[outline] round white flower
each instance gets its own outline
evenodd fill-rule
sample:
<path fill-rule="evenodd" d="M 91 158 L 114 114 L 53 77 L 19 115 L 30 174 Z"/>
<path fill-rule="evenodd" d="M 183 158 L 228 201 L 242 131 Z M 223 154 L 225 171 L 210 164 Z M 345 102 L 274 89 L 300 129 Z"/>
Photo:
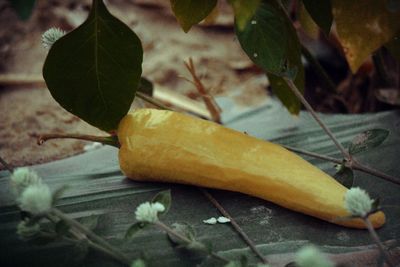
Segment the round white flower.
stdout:
<path fill-rule="evenodd" d="M 41 184 L 42 182 L 41 178 L 33 171 L 28 168 L 24 167 L 20 168 L 18 168 L 14 170 L 12 175 L 11 176 L 11 181 L 12 189 L 14 193 L 18 198 L 28 185 L 30 185 Z"/>
<path fill-rule="evenodd" d="M 300 267 L 333 267 L 334 265 L 331 261 L 326 258 L 315 246 L 305 246 L 298 251 L 296 255 L 296 259 L 295 261 L 297 266 Z"/>
<path fill-rule="evenodd" d="M 29 221 L 24 221 L 26 220 L 22 221 L 17 225 L 17 233 L 20 238 L 25 239 L 29 239 L 33 237 L 39 233 L 40 231 L 40 226 L 38 223 L 30 224 Z"/>
<path fill-rule="evenodd" d="M 345 198 L 345 208 L 354 216 L 359 216 L 363 217 L 365 216 L 370 212 L 371 212 L 373 201 L 365 190 L 364 190 L 360 188 L 357 187 L 349 189 L 346 193 Z"/>
<path fill-rule="evenodd" d="M 137 220 L 143 222 L 148 222 L 152 223 L 157 222 L 158 218 L 157 216 L 159 212 L 163 212 L 165 209 L 164 205 L 158 202 L 154 203 L 146 202 L 138 206 L 135 212 L 135 215 Z"/>
<path fill-rule="evenodd" d="M 65 35 L 65 31 L 55 27 L 52 27 L 42 34 L 42 42 L 43 46 L 47 49 L 50 49 L 53 44 L 59 39 L 63 36 Z"/>
<path fill-rule="evenodd" d="M 43 214 L 51 209 L 52 200 L 52 196 L 50 190 L 48 186 L 44 184 L 37 184 L 29 186 L 23 191 L 19 200 L 19 205 L 22 210 L 30 213 L 34 215 Z"/>

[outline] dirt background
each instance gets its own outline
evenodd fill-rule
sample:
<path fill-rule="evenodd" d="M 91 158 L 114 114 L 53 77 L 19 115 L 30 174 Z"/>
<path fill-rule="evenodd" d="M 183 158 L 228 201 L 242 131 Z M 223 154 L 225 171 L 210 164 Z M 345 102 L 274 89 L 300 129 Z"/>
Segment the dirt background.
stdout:
<path fill-rule="evenodd" d="M 91 1 L 38 1 L 29 20 L 21 21 L 11 7 L 8 1 L 0 0 L 0 65 L 0 155 L 12 166 L 22 166 L 42 163 L 70 156 L 94 147 L 87 142 L 71 140 L 48 141 L 45 145 L 39 147 L 36 143 L 37 135 L 45 133 L 64 133 L 105 134 L 65 111 L 55 102 L 41 81 L 41 71 L 47 52 L 41 43 L 41 34 L 50 27 L 58 27 L 68 32 L 83 22 L 88 13 Z M 204 23 L 195 27 L 187 34 L 182 31 L 169 9 L 169 1 L 155 1 L 145 0 L 139 1 L 113 0 L 106 3 L 110 11 L 134 30 L 141 39 L 144 51 L 143 75 L 153 82 L 156 88 L 165 88 L 172 92 L 184 95 L 200 103 L 201 100 L 194 86 L 188 80 L 190 75 L 183 63 L 191 56 L 204 84 L 212 95 L 220 95 L 233 90 L 241 91 L 236 99 L 240 104 L 251 105 L 266 96 L 267 79 L 248 59 L 234 36 L 232 11 L 225 3 L 220 4 L 218 16 L 210 23 Z M 144 105 L 135 100 L 135 105 Z"/>

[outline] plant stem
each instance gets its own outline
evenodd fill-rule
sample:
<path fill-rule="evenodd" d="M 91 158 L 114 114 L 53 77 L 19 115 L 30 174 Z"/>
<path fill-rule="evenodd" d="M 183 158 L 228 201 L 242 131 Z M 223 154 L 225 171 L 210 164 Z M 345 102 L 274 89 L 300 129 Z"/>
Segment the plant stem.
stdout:
<path fill-rule="evenodd" d="M 289 150 L 297 153 L 302 154 L 316 158 L 332 162 L 338 164 L 342 164 L 343 162 L 343 161 L 338 159 L 327 156 L 312 152 L 300 149 L 285 145 L 281 145 L 284 147 Z"/>
<path fill-rule="evenodd" d="M 0 162 L 4 167 L 6 169 L 11 173 L 13 173 L 14 169 L 0 156 Z"/>
<path fill-rule="evenodd" d="M 136 96 L 149 103 L 161 109 L 165 110 L 169 110 L 173 111 L 173 109 L 169 107 L 168 107 L 159 101 L 143 93 L 138 91 L 137 93 L 136 91 Z"/>
<path fill-rule="evenodd" d="M 268 264 L 268 261 L 264 255 L 262 255 L 260 251 L 259 251 L 254 243 L 242 229 L 238 224 L 222 206 L 208 191 L 202 188 L 198 188 L 214 206 L 220 211 L 222 215 L 230 219 L 232 225 L 242 238 L 248 245 L 253 252 L 259 257 L 264 264 Z"/>
<path fill-rule="evenodd" d="M 312 65 L 313 68 L 320 79 L 326 88 L 331 92 L 335 94 L 337 93 L 336 91 L 336 87 L 334 83 L 320 64 L 311 53 L 305 46 L 301 45 L 301 51 L 304 56 L 309 64 Z"/>
<path fill-rule="evenodd" d="M 400 179 L 382 172 L 366 166 L 357 161 L 353 158 L 351 162 L 347 162 L 350 164 L 347 167 L 373 175 L 377 177 L 393 183 L 396 184 L 400 185 Z M 284 147 L 289 150 L 297 153 L 302 154 L 319 159 L 320 159 L 332 162 L 338 164 L 343 164 L 343 160 L 338 159 L 327 156 L 312 152 L 296 148 L 290 146 L 282 145 Z"/>
<path fill-rule="evenodd" d="M 400 185 L 400 179 L 382 172 L 366 166 L 353 159 L 350 165 L 350 167 L 356 170 L 362 171 L 362 172 L 370 174 L 383 179 L 390 182 Z"/>
<path fill-rule="evenodd" d="M 362 218 L 367 227 L 368 231 L 369 231 L 372 238 L 377 245 L 382 254 L 385 258 L 387 263 L 390 267 L 394 267 L 395 265 L 392 261 L 391 257 L 390 256 L 385 249 L 379 238 L 368 217 L 363 217 L 365 218 Z"/>
<path fill-rule="evenodd" d="M 70 226 L 75 228 L 86 235 L 86 236 L 106 249 L 111 253 L 121 262 L 125 264 L 129 265 L 131 261 L 123 254 L 110 245 L 110 244 L 99 236 L 97 235 L 89 229 L 88 229 L 75 220 L 72 219 L 67 216 L 62 212 L 56 208 L 52 208 L 52 213 L 62 220 L 69 224 Z"/>
<path fill-rule="evenodd" d="M 161 229 L 168 233 L 169 234 L 183 241 L 188 244 L 192 243 L 191 242 L 188 238 L 180 234 L 172 229 L 161 221 L 158 221 L 154 223 Z M 210 255 L 217 259 L 218 259 L 224 262 L 229 262 L 229 260 L 221 256 L 214 252 L 210 252 Z"/>
<path fill-rule="evenodd" d="M 314 110 L 308 102 L 303 96 L 298 89 L 294 83 L 291 79 L 284 77 L 286 78 L 284 78 L 289 87 L 292 91 L 298 98 L 310 113 L 315 120 L 331 139 L 339 150 L 340 150 L 344 158 L 349 161 L 351 160 L 351 156 L 339 142 L 336 138 L 331 131 L 323 122 L 318 116 Z"/>
<path fill-rule="evenodd" d="M 197 90 L 201 96 L 205 104 L 211 115 L 213 121 L 217 123 L 221 124 L 221 114 L 220 116 L 221 111 L 219 107 L 213 97 L 209 94 L 208 93 L 200 79 L 196 73 L 195 66 L 194 66 L 192 58 L 189 58 L 189 61 L 184 63 L 186 67 L 190 73 L 193 79 L 193 82 Z"/>
<path fill-rule="evenodd" d="M 95 136 L 91 135 L 75 134 L 59 134 L 56 133 L 52 134 L 47 134 L 39 135 L 37 142 L 38 145 L 42 145 L 45 141 L 53 139 L 76 139 L 89 141 L 103 143 L 101 144 L 110 145 L 119 148 L 120 146 L 117 136 L 111 135 L 113 136 Z"/>

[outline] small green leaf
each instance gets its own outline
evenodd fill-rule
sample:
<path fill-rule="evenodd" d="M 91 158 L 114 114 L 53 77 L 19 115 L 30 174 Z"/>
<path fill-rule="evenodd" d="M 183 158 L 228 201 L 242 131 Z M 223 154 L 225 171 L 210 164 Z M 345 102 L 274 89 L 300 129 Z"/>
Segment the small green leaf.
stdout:
<path fill-rule="evenodd" d="M 53 44 L 46 59 L 43 70 L 43 76 L 52 95 L 58 103 L 70 112 L 96 127 L 106 131 L 112 131 L 116 129 L 122 117 L 126 115 L 131 105 L 139 84 L 143 52 L 140 40 L 130 28 L 109 13 L 102 0 L 93 0 L 92 8 L 86 21 L 76 29 L 62 37 Z"/>
<path fill-rule="evenodd" d="M 58 235 L 62 236 L 67 234 L 70 228 L 70 224 L 69 226 L 65 221 L 61 220 L 57 222 L 55 226 L 55 230 Z"/>
<path fill-rule="evenodd" d="M 94 230 L 98 225 L 100 215 L 96 215 L 95 214 L 80 218 L 79 219 L 78 221 L 87 228 L 91 230 Z"/>
<path fill-rule="evenodd" d="M 170 0 L 172 10 L 176 17 L 184 32 L 188 32 L 192 26 L 200 22 L 204 19 L 210 14 L 217 4 L 217 0 Z"/>
<path fill-rule="evenodd" d="M 254 16 L 247 24 L 244 30 L 240 31 L 236 26 L 236 34 L 243 49 L 254 63 L 264 69 L 267 73 L 273 91 L 292 114 L 298 114 L 301 106 L 300 102 L 290 89 L 282 77 L 287 77 L 293 80 L 300 91 L 304 92 L 304 69 L 301 60 L 301 53 L 300 44 L 295 31 L 290 20 L 280 5 L 275 1 L 267 1 L 260 4 Z"/>
<path fill-rule="evenodd" d="M 306 9 L 312 18 L 315 22 L 323 31 L 326 35 L 329 35 L 333 19 L 332 9 L 332 5 L 330 0 L 303 0 L 303 3 Z"/>
<path fill-rule="evenodd" d="M 244 29 L 246 25 L 253 16 L 255 12 L 260 4 L 261 0 L 228 0 L 229 3 L 233 8 L 235 16 L 235 24 L 236 22 L 238 30 L 240 31 Z"/>
<path fill-rule="evenodd" d="M 338 166 L 338 170 L 334 176 L 335 179 L 344 186 L 349 189 L 353 186 L 354 182 L 354 173 L 352 169 L 345 166 L 343 165 L 345 164 L 341 164 Z"/>
<path fill-rule="evenodd" d="M 131 239 L 135 234 L 144 229 L 150 225 L 152 224 L 145 222 L 137 222 L 133 224 L 128 228 L 128 229 L 125 234 L 125 239 Z"/>
<path fill-rule="evenodd" d="M 359 153 L 364 152 L 374 147 L 376 147 L 383 143 L 386 138 L 388 137 L 389 133 L 389 131 L 384 129 L 371 129 L 373 130 L 368 130 L 363 132 L 355 137 L 352 141 L 349 147 L 349 153 L 353 155 Z"/>
<path fill-rule="evenodd" d="M 52 194 L 52 206 L 54 206 L 59 199 L 60 199 L 62 195 L 68 188 L 68 186 L 66 185 L 64 185 L 54 191 Z"/>
<path fill-rule="evenodd" d="M 11 4 L 11 5 L 17 13 L 19 17 L 23 20 L 27 20 L 31 16 L 33 9 L 35 5 L 36 0 L 10 0 Z"/>
<path fill-rule="evenodd" d="M 153 203 L 158 202 L 162 204 L 165 208 L 165 210 L 164 211 L 159 213 L 161 215 L 165 214 L 169 211 L 171 204 L 172 201 L 171 196 L 171 190 L 166 190 L 158 193 L 154 196 L 151 202 Z"/>
<path fill-rule="evenodd" d="M 153 96 L 154 87 L 152 82 L 147 79 L 148 78 L 141 77 L 139 86 L 137 90 L 138 91 L 150 96 Z"/>
<path fill-rule="evenodd" d="M 130 267 L 146 267 L 145 261 L 141 259 L 137 259 L 135 260 L 131 263 Z"/>
<path fill-rule="evenodd" d="M 188 239 L 193 242 L 194 242 L 196 237 L 196 233 L 194 229 L 190 224 L 186 223 L 174 223 L 172 226 L 173 230 L 179 234 L 186 237 Z M 173 244 L 178 245 L 185 246 L 185 247 L 189 245 L 182 240 L 173 235 L 169 234 L 168 235 L 169 239 Z"/>
<path fill-rule="evenodd" d="M 231 261 L 224 266 L 225 267 L 247 267 L 248 265 L 248 260 L 246 256 L 244 255 L 242 255 L 240 259 L 240 260 Z"/>

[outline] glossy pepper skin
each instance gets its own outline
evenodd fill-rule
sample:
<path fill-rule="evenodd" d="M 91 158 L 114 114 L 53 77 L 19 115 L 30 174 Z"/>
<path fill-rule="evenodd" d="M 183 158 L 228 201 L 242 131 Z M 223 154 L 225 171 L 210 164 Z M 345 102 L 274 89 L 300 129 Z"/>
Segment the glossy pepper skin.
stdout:
<path fill-rule="evenodd" d="M 270 201 L 286 208 L 338 224 L 354 228 L 366 228 L 361 220 L 335 220 L 350 214 L 344 209 L 344 196 L 347 189 L 330 176 L 295 154 L 278 145 L 252 137 L 209 121 L 170 111 L 150 109 L 138 109 L 126 115 L 120 122 L 118 130 L 118 138 L 120 143 L 119 160 L 121 169 L 126 176 L 137 181 L 153 181 L 177 183 L 235 191 L 258 197 Z M 369 217 L 375 229 L 381 226 L 385 223 L 384 213 L 379 211 Z"/>

